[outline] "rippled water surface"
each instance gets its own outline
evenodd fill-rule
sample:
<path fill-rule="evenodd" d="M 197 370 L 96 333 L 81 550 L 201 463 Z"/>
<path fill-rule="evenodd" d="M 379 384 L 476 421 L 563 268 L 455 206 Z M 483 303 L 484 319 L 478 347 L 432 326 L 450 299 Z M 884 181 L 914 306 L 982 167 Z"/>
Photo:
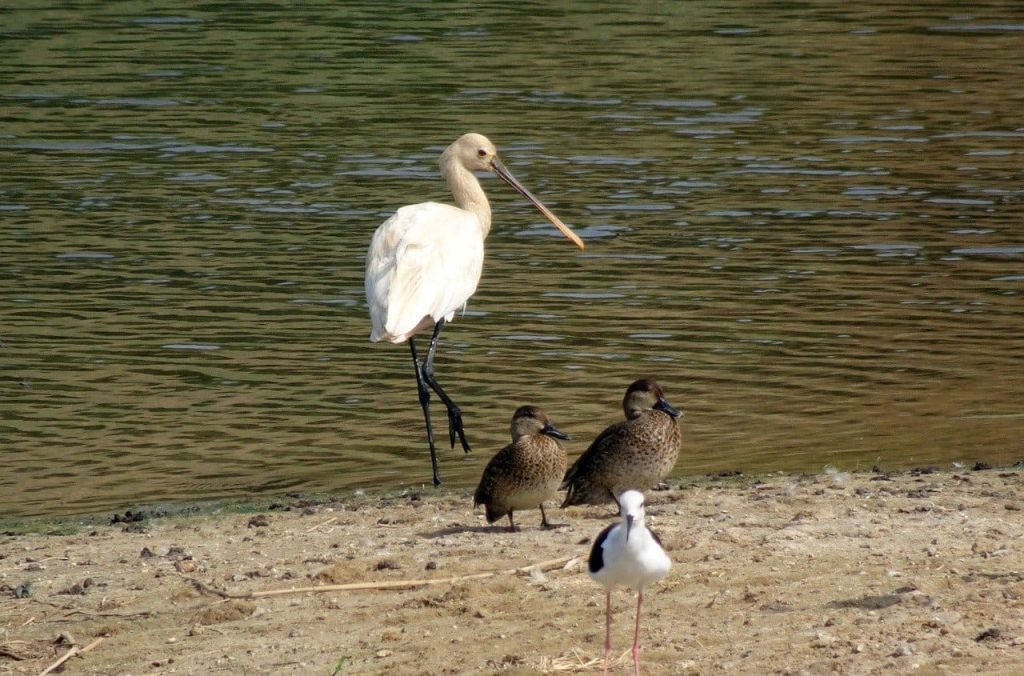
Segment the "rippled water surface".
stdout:
<path fill-rule="evenodd" d="M 189 4 L 152 2 L 62 3 L 59 9 L 16 0 L 5 5 L 0 40 L 0 515 L 80 513 L 153 502 L 428 482 L 430 465 L 406 346 L 371 343 L 362 288 L 363 256 L 374 228 L 399 205 L 447 197 L 435 163 L 441 149 L 466 130 L 485 132 L 498 144 L 507 166 L 588 242 L 581 254 L 501 182 L 485 178 L 495 214 L 483 279 L 465 314 L 444 331 L 438 375 L 462 406 L 474 455 L 444 450 L 441 473 L 449 485 L 469 486 L 506 438 L 509 417 L 518 404 L 537 403 L 570 435 L 569 450 L 578 454 L 601 428 L 620 417 L 621 392 L 638 375 L 655 375 L 687 416 L 678 476 L 737 469 L 749 471 L 1013 462 L 1024 455 L 1024 14 L 1019 3 L 759 3 L 401 3 Z"/>

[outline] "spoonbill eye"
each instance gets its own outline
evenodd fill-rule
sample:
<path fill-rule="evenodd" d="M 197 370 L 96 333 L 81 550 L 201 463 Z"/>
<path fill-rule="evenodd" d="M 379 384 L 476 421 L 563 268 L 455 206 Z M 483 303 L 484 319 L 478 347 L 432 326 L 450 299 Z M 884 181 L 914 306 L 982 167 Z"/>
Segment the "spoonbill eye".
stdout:
<path fill-rule="evenodd" d="M 477 152 L 478 156 L 482 158 L 487 156 L 487 150 L 483 148 L 480 148 Z"/>

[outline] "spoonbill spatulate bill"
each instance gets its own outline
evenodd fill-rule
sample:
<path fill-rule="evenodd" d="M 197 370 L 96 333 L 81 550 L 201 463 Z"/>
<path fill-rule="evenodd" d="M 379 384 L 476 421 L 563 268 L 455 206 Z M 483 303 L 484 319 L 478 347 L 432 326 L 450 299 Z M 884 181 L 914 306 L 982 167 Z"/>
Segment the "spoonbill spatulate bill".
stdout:
<path fill-rule="evenodd" d="M 461 410 L 436 380 L 433 364 L 441 330 L 474 293 L 481 275 L 484 256 L 484 241 L 491 229 L 491 209 L 487 198 L 474 172 L 479 171 L 494 173 L 533 204 L 557 228 L 580 248 L 584 248 L 584 242 L 510 174 L 499 159 L 494 145 L 481 134 L 469 133 L 462 136 L 444 150 L 440 159 L 440 169 L 452 194 L 455 205 L 426 202 L 403 207 L 376 229 L 367 255 L 365 287 L 372 325 L 370 341 L 408 342 L 414 366 L 420 405 L 424 416 L 431 457 L 433 484 L 440 485 L 437 457 L 430 412 L 431 389 L 446 407 L 451 447 L 455 447 L 456 436 L 467 454 L 471 449 L 464 432 Z M 412 337 L 430 328 L 432 332 L 425 358 L 421 360 Z"/>

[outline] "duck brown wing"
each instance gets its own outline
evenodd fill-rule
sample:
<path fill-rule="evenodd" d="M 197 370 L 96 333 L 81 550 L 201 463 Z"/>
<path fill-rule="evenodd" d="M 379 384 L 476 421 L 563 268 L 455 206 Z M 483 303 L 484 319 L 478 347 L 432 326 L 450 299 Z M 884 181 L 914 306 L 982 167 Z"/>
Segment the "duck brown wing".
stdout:
<path fill-rule="evenodd" d="M 487 472 L 485 471 L 475 491 L 473 500 L 474 507 L 479 505 L 488 503 L 493 490 L 494 481 L 489 477 Z"/>
<path fill-rule="evenodd" d="M 618 448 L 628 437 L 626 423 L 618 423 L 608 427 L 598 435 L 588 448 L 573 464 L 567 471 L 563 480 L 562 490 L 566 488 L 583 473 L 593 471 L 603 465 L 605 458 L 612 448 Z"/>
<path fill-rule="evenodd" d="M 484 470 L 474 496 L 474 506 L 490 502 L 501 479 L 504 466 L 508 464 L 511 459 L 514 444 L 510 444 L 502 449 L 489 461 Z"/>

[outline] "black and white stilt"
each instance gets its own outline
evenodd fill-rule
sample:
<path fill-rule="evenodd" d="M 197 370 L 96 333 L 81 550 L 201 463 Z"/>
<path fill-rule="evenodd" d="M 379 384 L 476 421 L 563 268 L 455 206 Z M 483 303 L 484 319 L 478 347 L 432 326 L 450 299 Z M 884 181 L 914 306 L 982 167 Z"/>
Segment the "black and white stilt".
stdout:
<path fill-rule="evenodd" d="M 659 538 L 645 526 L 644 495 L 635 489 L 622 492 L 618 499 L 621 510 L 622 522 L 605 527 L 595 540 L 589 556 L 589 573 L 591 578 L 606 589 L 606 636 L 604 646 L 604 674 L 607 676 L 611 646 L 611 591 L 618 587 L 628 587 L 637 591 L 638 595 L 632 656 L 635 676 L 639 676 L 639 638 L 640 616 L 644 589 L 665 576 L 670 568 L 671 562 L 661 545 Z"/>

